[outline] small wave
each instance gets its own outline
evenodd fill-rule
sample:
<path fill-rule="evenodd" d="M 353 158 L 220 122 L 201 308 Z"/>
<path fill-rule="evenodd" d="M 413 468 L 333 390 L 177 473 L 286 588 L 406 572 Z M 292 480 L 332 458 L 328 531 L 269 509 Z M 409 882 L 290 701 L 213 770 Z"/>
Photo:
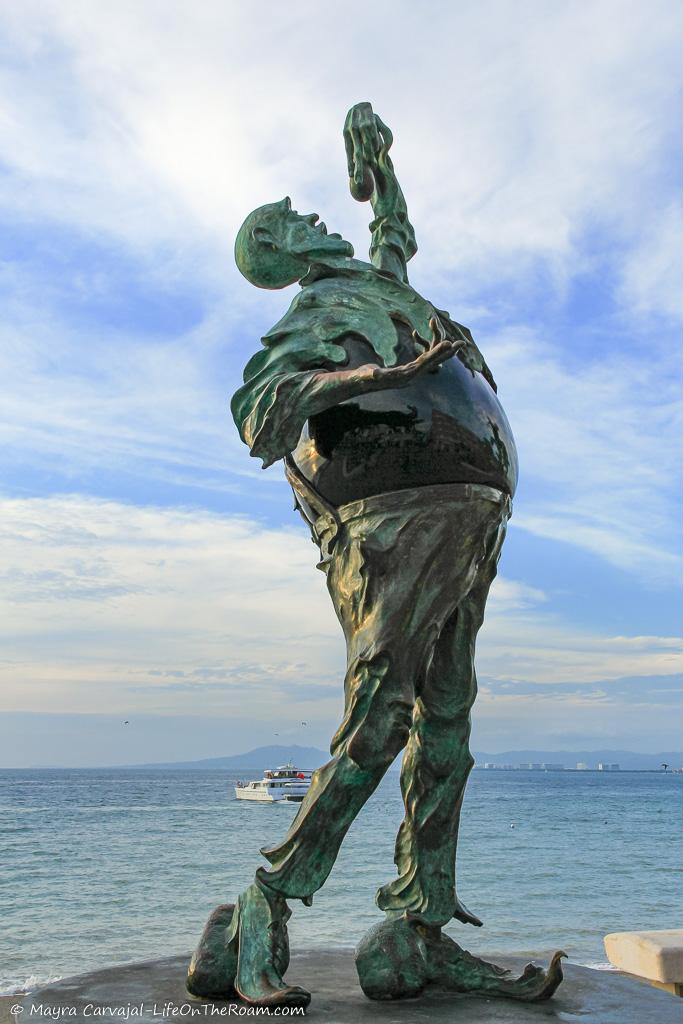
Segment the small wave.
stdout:
<path fill-rule="evenodd" d="M 595 970 L 608 971 L 615 971 L 619 970 L 615 966 L 608 962 L 602 961 L 600 962 L 594 962 L 580 963 L 580 967 L 581 966 Z"/>
<path fill-rule="evenodd" d="M 31 975 L 21 982 L 14 979 L 0 979 L 0 996 L 6 996 L 24 993 L 61 980 L 61 976 L 53 975 Z"/>

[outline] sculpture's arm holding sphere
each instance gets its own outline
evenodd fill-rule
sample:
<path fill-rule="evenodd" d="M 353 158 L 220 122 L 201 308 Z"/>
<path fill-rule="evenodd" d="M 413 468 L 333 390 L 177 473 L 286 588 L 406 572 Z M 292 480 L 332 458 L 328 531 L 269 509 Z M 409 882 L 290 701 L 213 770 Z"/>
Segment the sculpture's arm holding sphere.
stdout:
<path fill-rule="evenodd" d="M 421 338 L 417 339 L 424 347 L 424 351 L 408 363 L 387 367 L 371 363 L 353 369 L 316 373 L 315 378 L 321 399 L 319 407 L 314 410 L 313 414 L 364 393 L 404 387 L 410 384 L 416 377 L 429 370 L 434 370 L 442 363 L 451 358 L 462 344 L 445 337 L 441 328 L 437 321 L 433 319 L 431 323 L 432 331 L 432 339 L 428 342 Z"/>
<path fill-rule="evenodd" d="M 390 130 L 373 111 L 370 103 L 364 102 L 353 106 L 347 115 L 344 130 L 344 135 L 351 195 L 359 201 L 370 201 L 375 217 L 370 226 L 372 234 L 370 250 L 370 260 L 378 269 L 391 272 L 402 281 L 408 282 L 406 264 L 418 250 L 414 232 L 409 220 L 406 203 L 395 173 L 389 151 L 393 143 L 393 136 Z"/>
<path fill-rule="evenodd" d="M 431 322 L 432 340 L 416 339 L 423 347 L 423 351 L 409 363 L 386 367 L 371 362 L 355 368 L 322 370 L 314 368 L 272 375 L 262 363 L 268 352 L 259 353 L 246 368 L 245 383 L 234 395 L 231 406 L 233 416 L 243 441 L 249 446 L 251 455 L 262 459 L 264 469 L 292 452 L 298 443 L 304 423 L 311 417 L 352 398 L 371 392 L 404 387 L 420 375 L 436 368 L 456 354 L 461 343 L 446 338 L 436 319 Z"/>

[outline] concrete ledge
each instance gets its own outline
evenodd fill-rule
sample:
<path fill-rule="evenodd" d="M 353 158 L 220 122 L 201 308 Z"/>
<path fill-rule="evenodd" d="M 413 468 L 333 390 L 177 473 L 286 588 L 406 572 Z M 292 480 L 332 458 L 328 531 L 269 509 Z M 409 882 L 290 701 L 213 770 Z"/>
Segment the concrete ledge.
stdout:
<path fill-rule="evenodd" d="M 619 969 L 680 994 L 683 986 L 683 928 L 669 930 L 612 933 L 605 936 L 604 942 L 607 955 L 611 963 Z"/>
<path fill-rule="evenodd" d="M 669 995 L 614 972 L 593 970 L 564 963 L 565 979 L 554 999 L 546 1003 L 532 1004 L 431 992 L 415 1000 L 384 1003 L 367 1000 L 359 988 L 351 949 L 295 953 L 287 977 L 292 983 L 300 983 L 313 991 L 313 1001 L 305 1017 L 321 1024 L 423 1024 L 460 1021 L 464 1024 L 527 1024 L 540 1021 L 577 1022 L 584 1024 L 683 1024 L 683 1005 Z M 161 1024 L 165 1021 L 250 1019 L 243 1004 L 202 1001 L 188 996 L 183 985 L 190 953 L 163 959 L 115 967 L 61 981 L 16 1000 L 24 1009 L 16 1024 L 41 1019 L 100 1022 L 153 1020 Z M 519 972 L 526 962 L 523 958 L 491 957 Z"/>

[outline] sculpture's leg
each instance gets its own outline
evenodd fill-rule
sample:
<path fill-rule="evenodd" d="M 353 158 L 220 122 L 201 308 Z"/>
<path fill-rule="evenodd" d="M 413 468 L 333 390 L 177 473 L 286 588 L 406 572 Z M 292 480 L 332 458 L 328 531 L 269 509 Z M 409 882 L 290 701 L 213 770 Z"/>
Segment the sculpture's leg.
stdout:
<path fill-rule="evenodd" d="M 328 588 L 346 637 L 348 666 L 345 681 L 345 715 L 331 745 L 333 759 L 313 774 L 312 784 L 284 841 L 275 848 L 263 850 L 272 868 L 257 870 L 257 884 L 285 898 L 298 898 L 307 903 L 328 877 L 347 829 L 405 743 L 410 729 L 416 680 L 423 675 L 439 632 L 462 596 L 471 588 L 497 506 L 492 502 L 451 501 L 443 516 L 433 502 L 411 501 L 407 492 L 406 504 L 391 497 L 386 511 L 376 499 L 370 508 L 356 502 L 326 563 Z M 257 943 L 262 966 L 273 976 L 266 943 Z M 470 527 L 470 543 L 453 546 L 453 537 L 462 535 L 467 523 Z M 258 1002 L 258 972 L 252 972 L 251 1002 Z M 272 999 L 266 986 L 262 1001 Z"/>
<path fill-rule="evenodd" d="M 402 766 L 401 783 L 405 806 L 405 816 L 396 841 L 395 858 L 399 874 L 397 879 L 381 888 L 376 896 L 379 907 L 387 912 L 408 913 L 424 924 L 442 926 L 454 917 L 466 923 L 481 925 L 481 921 L 458 901 L 455 886 L 455 863 L 460 812 L 467 779 L 474 762 L 469 749 L 470 710 L 477 694 L 474 655 L 476 635 L 482 623 L 488 591 L 495 576 L 506 523 L 494 523 L 474 583 L 440 633 L 428 671 L 418 692 L 411 731 Z"/>
<path fill-rule="evenodd" d="M 433 501 L 402 507 L 393 496 L 393 504 L 388 511 L 379 510 L 375 501 L 370 512 L 358 501 L 359 512 L 344 523 L 344 530 L 328 562 L 328 587 L 347 641 L 348 670 L 345 681 L 345 716 L 332 742 L 333 760 L 318 771 L 285 840 L 275 848 L 262 851 L 273 867 L 258 873 L 260 880 L 286 897 L 308 899 L 326 880 L 347 829 L 409 737 L 416 681 L 421 678 L 433 654 L 435 642 L 450 616 L 477 579 L 478 567 L 488 554 L 492 520 L 498 527 L 501 504 L 485 500 L 450 500 L 442 510 Z"/>
<path fill-rule="evenodd" d="M 289 964 L 289 951 L 286 926 L 290 913 L 283 898 L 255 884 L 239 897 L 237 905 L 228 904 L 217 907 L 211 915 L 189 966 L 186 985 L 189 992 L 196 996 L 215 999 L 231 999 L 238 996 L 252 1003 L 251 994 L 256 991 L 261 1005 L 307 1005 L 311 997 L 305 990 L 285 985 L 281 979 Z M 265 940 L 266 950 L 260 948 Z M 247 954 L 239 956 L 241 949 Z"/>
<path fill-rule="evenodd" d="M 470 954 L 440 932 L 451 916 L 474 924 L 480 923 L 457 899 L 455 888 L 455 860 L 459 817 L 466 781 L 473 763 L 468 746 L 470 728 L 469 713 L 476 694 L 474 647 L 490 585 L 495 576 L 506 525 L 506 515 L 491 526 L 485 553 L 470 589 L 440 633 L 424 682 L 419 686 L 411 731 L 402 769 L 402 783 L 406 812 L 397 840 L 395 858 L 399 872 L 398 879 L 379 890 L 377 902 L 390 918 L 372 929 L 358 945 L 356 960 L 360 983 L 366 995 L 374 999 L 396 999 L 419 994 L 430 982 L 455 991 L 501 996 L 524 1001 L 540 1001 L 550 998 L 562 980 L 561 953 L 554 954 L 547 972 L 530 964 L 518 979 L 505 977 L 510 973 Z"/>
<path fill-rule="evenodd" d="M 293 1006 L 307 1006 L 310 1001 L 310 993 L 298 986 L 287 985 L 282 978 L 289 964 L 289 948 L 286 924 L 291 914 L 283 897 L 255 881 L 239 898 L 237 909 L 239 954 L 235 987 L 237 992 L 245 1002 L 262 1007 Z"/>
<path fill-rule="evenodd" d="M 413 708 L 415 681 L 422 677 L 442 627 L 475 580 L 499 503 L 486 500 L 451 500 L 443 510 L 433 502 L 409 501 L 413 491 L 397 500 L 389 495 L 389 509 L 383 510 L 376 499 L 368 510 L 363 502 L 354 503 L 354 514 L 345 520 L 342 533 L 326 563 L 329 589 L 347 641 L 348 669 L 345 682 L 345 716 L 331 746 L 333 759 L 313 774 L 312 784 L 283 843 L 262 851 L 272 868 L 257 870 L 256 882 L 240 901 L 238 991 L 252 1004 L 271 1006 L 289 1002 L 292 992 L 283 979 L 279 953 L 286 943 L 287 898 L 297 898 L 309 903 L 329 874 L 349 826 L 407 740 Z M 263 894 L 268 910 L 254 889 Z M 465 535 L 466 543 L 454 543 Z"/>
<path fill-rule="evenodd" d="M 351 823 L 405 742 L 409 730 L 410 711 L 400 699 L 402 675 L 396 670 L 392 675 L 387 659 L 380 656 L 372 663 L 353 661 L 350 671 L 352 685 L 348 687 L 347 716 L 357 726 L 351 738 L 346 734 L 336 739 L 333 759 L 315 773 L 309 790 L 284 842 L 274 849 L 263 851 L 272 864 L 271 869 L 258 868 L 255 882 L 239 900 L 239 961 L 236 988 L 245 1001 L 260 1006 L 305 1005 L 310 998 L 304 990 L 288 986 L 283 979 L 286 962 L 280 953 L 287 943 L 286 922 L 290 914 L 285 899 L 294 897 L 310 903 L 314 892 L 324 883 L 334 863 L 340 845 Z"/>

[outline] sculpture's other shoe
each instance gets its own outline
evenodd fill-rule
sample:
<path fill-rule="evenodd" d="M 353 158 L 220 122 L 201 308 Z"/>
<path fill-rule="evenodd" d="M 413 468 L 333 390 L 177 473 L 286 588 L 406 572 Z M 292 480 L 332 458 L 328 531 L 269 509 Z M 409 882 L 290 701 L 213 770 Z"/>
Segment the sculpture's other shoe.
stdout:
<path fill-rule="evenodd" d="M 427 948 L 432 967 L 431 973 L 433 982 L 442 987 L 455 991 L 502 997 L 525 1002 L 540 1002 L 550 999 L 563 980 L 561 961 L 567 954 L 558 950 L 552 957 L 547 971 L 529 962 L 519 978 L 509 977 L 510 972 L 475 956 L 463 949 L 448 936 L 442 934 L 428 938 Z"/>
<path fill-rule="evenodd" d="M 234 904 L 224 904 L 217 907 L 210 916 L 189 966 L 186 984 L 189 993 L 203 998 L 228 999 L 235 998 L 236 994 L 234 985 L 237 972 L 238 956 L 236 930 L 232 928 L 235 909 Z"/>
<path fill-rule="evenodd" d="M 289 964 L 289 948 L 286 923 L 291 915 L 284 898 L 256 881 L 239 898 L 237 910 L 238 918 L 238 942 L 239 952 L 235 987 L 239 997 L 251 1005 L 267 1007 L 288 1006 L 308 1006 L 311 994 L 301 987 L 287 985 L 282 978 Z"/>
<path fill-rule="evenodd" d="M 537 1002 L 549 999 L 562 981 L 561 958 L 567 954 L 559 952 L 553 956 L 547 972 L 529 963 L 519 978 L 510 978 L 507 970 L 476 957 L 460 947 L 437 928 L 426 928 L 413 920 L 405 917 L 379 923 L 364 936 L 356 950 L 356 964 L 361 988 L 370 999 L 387 1000 L 418 996 L 429 984 L 454 992 L 502 997 L 527 1002 Z"/>

